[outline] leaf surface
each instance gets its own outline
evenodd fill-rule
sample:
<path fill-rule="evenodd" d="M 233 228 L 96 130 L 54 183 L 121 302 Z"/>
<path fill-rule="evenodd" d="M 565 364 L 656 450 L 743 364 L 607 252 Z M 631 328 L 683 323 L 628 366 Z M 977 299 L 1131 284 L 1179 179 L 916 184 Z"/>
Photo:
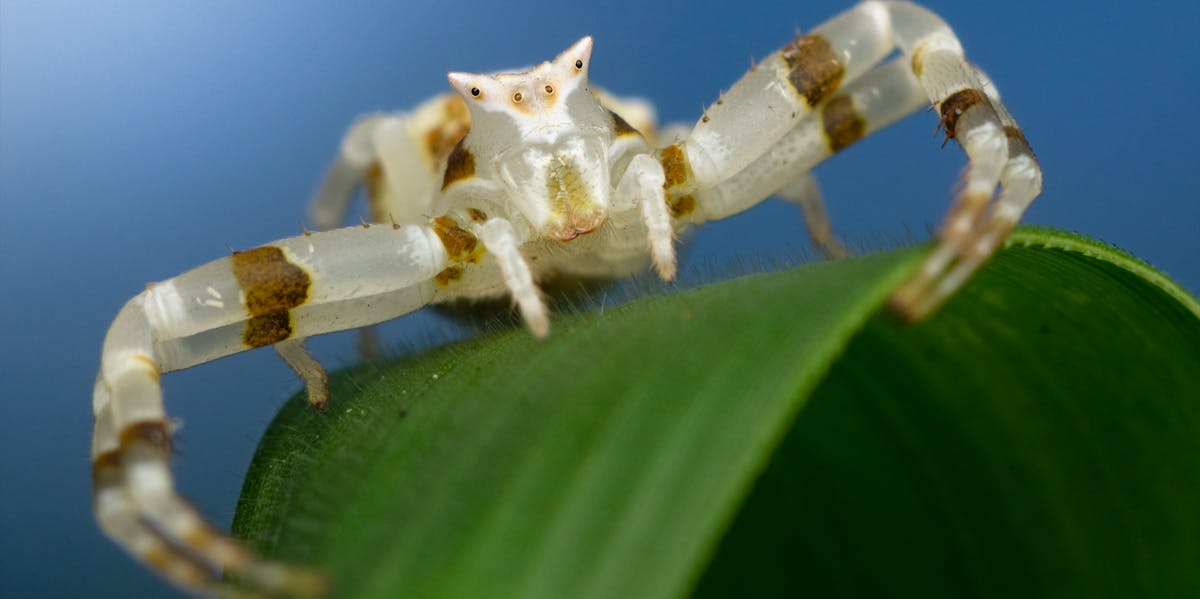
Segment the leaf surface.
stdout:
<path fill-rule="evenodd" d="M 248 475 L 233 528 L 267 554 L 327 568 L 343 597 L 678 597 L 691 591 L 713 594 L 895 589 L 900 584 L 967 595 L 1027 588 L 1168 590 L 1197 582 L 1186 564 L 1200 561 L 1200 312 L 1193 298 L 1160 274 L 1118 250 L 1068 234 L 1026 229 L 931 321 L 904 327 L 879 308 L 924 252 L 912 249 L 758 275 L 636 301 L 598 313 L 556 317 L 551 338 L 540 342 L 516 328 L 383 365 L 354 369 L 334 378 L 331 409 L 320 415 L 294 397 L 266 432 Z"/>

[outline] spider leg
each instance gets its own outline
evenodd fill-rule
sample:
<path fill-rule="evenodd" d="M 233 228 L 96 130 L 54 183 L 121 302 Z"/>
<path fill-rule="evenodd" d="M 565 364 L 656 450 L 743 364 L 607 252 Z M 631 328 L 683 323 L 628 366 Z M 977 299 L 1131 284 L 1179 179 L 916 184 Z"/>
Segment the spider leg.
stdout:
<path fill-rule="evenodd" d="M 938 245 L 912 277 L 896 291 L 891 300 L 892 306 L 908 320 L 920 320 L 947 299 L 995 250 L 1007 232 L 1041 190 L 1040 168 L 1021 132 L 993 92 L 990 97 L 976 70 L 966 60 L 960 43 L 949 26 L 930 10 L 905 2 L 880 2 L 889 12 L 897 46 L 910 61 L 913 71 L 938 111 L 948 139 L 954 138 L 965 151 L 969 160 L 962 189 L 940 228 Z M 1000 199 L 994 204 L 992 200 L 998 184 L 1001 188 Z"/>
<path fill-rule="evenodd" d="M 851 255 L 840 240 L 834 235 L 816 177 L 810 171 L 806 171 L 795 177 L 776 193 L 782 198 L 799 205 L 803 213 L 804 221 L 811 240 L 827 259 L 841 259 Z"/>
<path fill-rule="evenodd" d="M 989 213 L 978 218 L 967 239 L 960 243 L 940 245 L 935 251 L 944 255 L 958 248 L 962 253 L 949 269 L 911 310 L 916 314 L 928 314 L 957 289 L 994 254 L 1028 207 L 1042 190 L 1042 173 L 1033 152 L 1015 120 L 1001 102 L 998 92 L 986 74 L 976 68 L 976 73 L 989 100 L 998 117 L 1007 138 L 1008 159 L 1000 176 L 1000 192 Z M 939 255 L 936 263 L 950 262 L 950 258 Z"/>
<path fill-rule="evenodd" d="M 215 576 L 211 567 L 174 552 L 161 535 L 157 534 L 140 519 L 136 504 L 129 496 L 123 484 L 124 476 L 115 452 L 107 449 L 119 445 L 118 435 L 113 426 L 112 409 L 106 405 L 96 416 L 93 440 L 93 453 L 98 456 L 93 465 L 94 508 L 97 520 L 102 529 L 109 537 L 122 539 L 126 547 L 145 561 L 154 564 L 157 571 L 173 583 L 186 588 L 208 588 Z M 96 396 L 107 395 L 102 381 L 97 380 Z"/>
<path fill-rule="evenodd" d="M 887 12 L 877 2 L 860 4 L 822 24 L 809 33 L 798 37 L 753 67 L 708 109 L 684 142 L 671 147 L 686 160 L 690 182 L 697 188 L 710 188 L 740 172 L 773 147 L 785 135 L 845 83 L 853 81 L 893 50 Z"/>
<path fill-rule="evenodd" d="M 223 571 L 242 584 L 271 593 L 312 595 L 324 590 L 320 577 L 310 572 L 261 560 L 226 535 L 211 528 L 175 490 L 170 468 L 172 425 L 166 414 L 159 379 L 162 374 L 252 348 L 278 344 L 279 353 L 298 370 L 322 369 L 301 347 L 299 340 L 311 335 L 360 326 L 396 317 L 427 304 L 434 296 L 433 278 L 449 261 L 444 245 L 432 227 L 412 225 L 401 227 L 347 228 L 284 239 L 215 261 L 150 287 L 123 306 L 106 335 L 92 404 L 96 418 L 92 450 L 95 512 L 102 529 L 119 545 L 176 584 L 188 588 L 217 587 Z M 325 392 L 323 378 L 301 373 L 320 398 Z"/>
<path fill-rule="evenodd" d="M 975 69 L 966 61 L 960 42 L 946 23 L 933 12 L 909 2 L 869 0 L 861 3 L 792 42 L 753 68 L 707 111 L 687 140 L 661 148 L 657 153 L 667 176 L 668 203 L 679 225 L 721 218 L 742 210 L 784 186 L 790 177 L 861 137 L 887 120 L 867 114 L 875 108 L 907 115 L 918 90 L 937 108 L 947 137 L 957 141 L 969 158 L 961 189 L 940 229 L 938 246 L 892 298 L 892 306 L 909 320 L 921 319 L 953 293 L 993 252 L 1041 188 L 1040 168 L 1019 129 L 994 94 L 989 96 Z M 898 47 L 912 74 L 906 79 L 889 71 L 880 78 L 891 78 L 895 84 L 880 101 L 846 91 L 857 86 L 860 73 Z M 997 186 L 1001 187 L 1000 199 L 993 201 Z"/>
<path fill-rule="evenodd" d="M 319 410 L 323 410 L 329 398 L 328 383 L 328 375 L 325 369 L 311 354 L 304 346 L 305 338 L 292 338 L 276 343 L 273 347 L 279 355 L 305 383 L 309 404 Z"/>
<path fill-rule="evenodd" d="M 652 262 L 659 276 L 665 281 L 673 280 L 676 270 L 676 261 L 673 224 L 667 206 L 664 188 L 665 178 L 662 166 L 648 154 L 639 154 L 631 160 L 616 188 L 613 206 L 615 210 L 625 210 L 629 206 L 640 205 L 642 220 L 646 227 L 647 237 Z"/>
<path fill-rule="evenodd" d="M 469 122 L 466 107 L 455 94 L 443 94 L 426 101 L 410 112 L 393 114 L 376 114 L 360 117 L 344 134 L 339 151 L 310 204 L 309 217 L 319 228 L 328 229 L 343 225 L 349 205 L 359 187 L 365 187 L 367 192 L 367 212 L 371 221 L 381 223 L 393 221 L 403 224 L 423 222 L 425 215 L 431 214 L 430 200 L 434 191 L 441 184 L 441 165 L 452 148 L 467 133 Z"/>
<path fill-rule="evenodd" d="M 511 223 L 505 219 L 493 218 L 484 223 L 480 229 L 482 239 L 488 251 L 494 255 L 506 286 L 531 332 L 538 337 L 545 337 L 549 332 L 549 324 L 548 309 L 533 278 L 529 265 L 520 253 L 518 237 Z"/>
<path fill-rule="evenodd" d="M 400 119 L 384 114 L 375 114 L 362 117 L 353 123 L 343 136 L 337 155 L 329 167 L 309 206 L 308 215 L 311 222 L 321 229 L 333 229 L 343 224 L 351 202 L 359 187 L 366 183 L 372 170 L 378 166 L 379 153 L 375 142 L 377 135 L 394 130 Z"/>
<path fill-rule="evenodd" d="M 668 174 L 668 206 L 690 206 L 690 210 L 673 210 L 679 225 L 719 219 L 744 211 L 792 184 L 791 193 L 812 197 L 804 181 L 795 182 L 820 162 L 855 143 L 860 139 L 925 106 L 927 101 L 923 92 L 905 61 L 894 60 L 874 68 L 828 97 L 811 116 L 800 121 L 767 151 L 742 170 L 714 187 L 696 189 L 683 177 L 670 178 L 672 172 L 687 172 L 688 167 L 669 146 L 659 153 Z M 819 214 L 825 212 L 820 204 L 809 200 L 810 209 L 805 211 L 814 240 L 820 245 L 828 220 Z M 818 212 L 815 218 L 809 218 L 808 212 Z"/>
<path fill-rule="evenodd" d="M 366 211 L 371 222 L 408 224 L 425 222 L 426 215 L 437 212 L 431 206 L 432 195 L 440 183 L 439 168 L 449 151 L 465 134 L 469 126 L 466 108 L 455 94 L 443 94 L 426 101 L 410 112 L 391 114 L 378 113 L 361 117 L 352 124 L 344 135 L 338 152 L 310 203 L 308 213 L 310 219 L 319 229 L 326 230 L 344 225 L 349 208 L 360 187 L 366 190 Z M 358 331 L 358 352 L 361 359 L 372 359 L 381 353 L 378 337 L 369 326 Z M 304 371 L 316 374 L 310 367 Z"/>

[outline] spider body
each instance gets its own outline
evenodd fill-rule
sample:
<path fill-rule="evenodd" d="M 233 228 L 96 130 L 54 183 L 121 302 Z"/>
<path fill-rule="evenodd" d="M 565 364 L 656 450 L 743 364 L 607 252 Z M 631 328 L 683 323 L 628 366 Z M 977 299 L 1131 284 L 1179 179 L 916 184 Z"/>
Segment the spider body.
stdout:
<path fill-rule="evenodd" d="M 652 111 L 638 101 L 615 98 L 590 87 L 587 76 L 593 39 L 585 37 L 552 60 L 525 72 L 488 75 L 449 73 L 456 96 L 436 97 L 408 114 L 367 116 L 351 126 L 312 206 L 310 217 L 321 229 L 228 256 L 149 287 L 122 308 L 106 336 L 93 404 L 96 420 L 92 449 L 96 516 L 103 530 L 135 556 L 184 589 L 212 589 L 220 586 L 222 569 L 239 583 L 269 593 L 320 594 L 324 581 L 305 570 L 262 560 L 207 524 L 175 492 L 169 468 L 171 430 L 159 383 L 160 374 L 268 344 L 305 380 L 311 405 L 321 409 L 328 400 L 325 371 L 302 346 L 307 336 L 379 323 L 435 302 L 509 294 L 533 335 L 549 334 L 549 318 L 537 282 L 552 276 L 621 277 L 651 265 L 663 280 L 675 276 L 674 236 L 688 226 L 733 215 L 776 193 L 801 204 L 813 240 L 830 255 L 845 253 L 831 233 L 810 168 L 864 136 L 932 102 L 949 137 L 957 140 L 970 158 L 962 190 L 942 228 L 938 246 L 892 300 L 894 308 L 913 319 L 931 312 L 992 254 L 1041 188 L 1041 172 L 1027 143 L 987 78 L 966 61 L 951 28 L 930 11 L 906 2 L 866 1 L 795 39 L 754 67 L 707 110 L 693 128 L 655 140 Z M 357 188 L 366 187 L 373 224 L 337 229 Z M 880 64 L 897 48 L 902 56 Z"/>

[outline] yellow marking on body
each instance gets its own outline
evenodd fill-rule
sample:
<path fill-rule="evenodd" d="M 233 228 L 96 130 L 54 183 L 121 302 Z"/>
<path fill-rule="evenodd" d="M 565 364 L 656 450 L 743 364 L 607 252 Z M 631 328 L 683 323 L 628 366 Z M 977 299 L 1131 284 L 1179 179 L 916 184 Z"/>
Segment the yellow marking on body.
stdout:
<path fill-rule="evenodd" d="M 686 185 L 692 178 L 684 150 L 681 144 L 673 144 L 659 150 L 659 160 L 664 170 L 665 180 L 663 188 L 668 190 L 674 187 Z"/>
<path fill-rule="evenodd" d="M 670 213 L 673 217 L 678 218 L 692 214 L 696 208 L 696 202 L 694 196 L 689 194 L 678 196 L 669 196 L 667 199 L 667 206 Z"/>
<path fill-rule="evenodd" d="M 288 259 L 281 248 L 272 246 L 263 246 L 251 250 L 235 252 L 231 258 L 232 268 L 240 289 L 242 300 L 251 319 L 247 320 L 243 334 L 243 342 L 250 347 L 260 347 L 288 339 L 293 333 L 289 310 L 307 302 L 312 280 L 308 272 Z"/>
<path fill-rule="evenodd" d="M 138 363 L 146 369 L 154 381 L 157 382 L 161 379 L 161 369 L 157 363 L 150 357 L 143 354 L 135 354 L 137 353 L 129 355 L 129 360 Z"/>
<path fill-rule="evenodd" d="M 560 157 L 549 164 L 546 170 L 545 184 L 550 208 L 550 213 L 545 230 L 546 234 L 562 241 L 569 241 L 580 235 L 590 233 L 603 222 L 605 215 L 592 197 L 590 191 L 576 165 L 564 160 Z"/>
<path fill-rule="evenodd" d="M 440 216 L 433 219 L 433 229 L 440 239 L 450 259 L 457 262 L 477 262 L 484 249 L 474 234 L 463 228 L 452 218 L 448 216 Z"/>
<path fill-rule="evenodd" d="M 924 55 L 928 46 L 928 43 L 920 43 L 913 49 L 910 64 L 911 70 L 918 79 L 921 77 L 923 70 L 925 57 Z"/>
<path fill-rule="evenodd" d="M 454 183 L 461 180 L 473 177 L 475 173 L 475 163 L 474 156 L 465 147 L 461 140 L 452 150 L 447 159 L 446 167 L 444 172 L 442 188 L 444 190 Z"/>
<path fill-rule="evenodd" d="M 435 284 L 443 288 L 447 287 L 454 282 L 460 280 L 463 274 L 463 268 L 458 266 L 450 266 L 438 273 L 434 278 Z"/>
<path fill-rule="evenodd" d="M 868 127 L 867 121 L 855 108 L 853 100 L 850 96 L 841 95 L 833 98 L 822 107 L 822 118 L 826 140 L 831 152 L 836 153 L 858 141 L 866 134 Z"/>
<path fill-rule="evenodd" d="M 443 101 L 441 120 L 435 127 L 427 131 L 425 135 L 426 148 L 434 160 L 435 165 L 448 156 L 453 149 L 465 136 L 469 130 L 470 124 L 469 110 L 464 99 L 457 95 L 450 95 Z"/>
<path fill-rule="evenodd" d="M 789 69 L 788 79 L 794 88 L 805 100 L 809 107 L 815 107 L 825 98 L 837 90 L 845 74 L 845 68 L 828 41 L 819 35 L 805 35 L 796 38 L 781 50 L 781 56 Z"/>

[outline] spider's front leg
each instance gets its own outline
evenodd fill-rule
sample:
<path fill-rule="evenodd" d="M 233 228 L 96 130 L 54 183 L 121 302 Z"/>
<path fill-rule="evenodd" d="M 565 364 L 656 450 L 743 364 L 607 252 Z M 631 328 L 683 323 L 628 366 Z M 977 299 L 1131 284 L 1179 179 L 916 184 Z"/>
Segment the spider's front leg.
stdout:
<path fill-rule="evenodd" d="M 644 225 L 652 262 L 658 275 L 665 281 L 673 280 L 676 272 L 676 257 L 674 247 L 674 231 L 670 213 L 667 208 L 665 191 L 666 177 L 663 166 L 648 154 L 637 154 L 629 163 L 614 192 L 613 207 L 615 211 L 622 212 L 638 208 Z"/>
<path fill-rule="evenodd" d="M 949 137 L 958 141 L 970 159 L 962 189 L 942 227 L 939 244 L 917 273 L 894 294 L 891 304 L 908 319 L 921 319 L 952 294 L 995 250 L 1041 188 L 1041 172 L 1027 142 L 994 93 L 987 91 L 951 29 L 934 13 L 908 2 L 866 1 L 795 40 L 752 69 L 711 107 L 686 141 L 663 148 L 658 154 L 668 176 L 668 203 L 683 222 L 698 222 L 734 214 L 775 192 L 815 163 L 931 100 Z M 904 58 L 869 70 L 896 47 Z M 989 207 L 998 184 L 1002 193 L 989 211 Z"/>
<path fill-rule="evenodd" d="M 95 516 L 104 532 L 137 558 L 182 588 L 214 590 L 221 586 L 222 570 L 237 582 L 271 594 L 317 594 L 325 588 L 321 578 L 303 570 L 261 560 L 232 539 L 208 525 L 175 490 L 170 469 L 172 424 L 165 411 L 159 379 L 162 374 L 263 345 L 274 345 L 310 386 L 310 400 L 320 403 L 325 398 L 323 371 L 299 344 L 304 337 L 384 321 L 419 308 L 434 298 L 435 278 L 451 261 L 445 242 L 432 226 L 355 227 L 289 238 L 223 258 L 150 287 L 124 305 L 106 336 L 93 402 L 95 425 L 92 449 Z"/>
<path fill-rule="evenodd" d="M 494 256 L 506 287 L 529 329 L 536 337 L 543 338 L 548 335 L 550 326 L 547 306 L 534 280 L 529 265 L 518 249 L 522 243 L 511 222 L 501 218 L 491 218 L 480 226 L 481 238 L 485 246 Z"/>

